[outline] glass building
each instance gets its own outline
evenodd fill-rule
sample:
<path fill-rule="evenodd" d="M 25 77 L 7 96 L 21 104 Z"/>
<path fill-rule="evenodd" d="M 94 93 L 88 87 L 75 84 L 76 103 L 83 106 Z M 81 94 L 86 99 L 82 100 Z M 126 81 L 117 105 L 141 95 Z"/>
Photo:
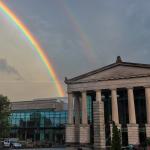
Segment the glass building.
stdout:
<path fill-rule="evenodd" d="M 36 141 L 45 142 L 47 141 L 52 143 L 53 144 L 63 144 L 65 141 L 65 125 L 67 121 L 67 114 L 66 105 L 67 104 L 62 101 L 58 101 L 58 99 L 54 100 L 51 99 L 47 100 L 38 100 L 23 102 L 16 102 L 12 104 L 12 112 L 10 117 L 11 129 L 11 135 L 9 135 L 13 138 L 18 138 L 21 140 L 29 140 Z M 30 108 L 33 107 L 32 109 Z"/>

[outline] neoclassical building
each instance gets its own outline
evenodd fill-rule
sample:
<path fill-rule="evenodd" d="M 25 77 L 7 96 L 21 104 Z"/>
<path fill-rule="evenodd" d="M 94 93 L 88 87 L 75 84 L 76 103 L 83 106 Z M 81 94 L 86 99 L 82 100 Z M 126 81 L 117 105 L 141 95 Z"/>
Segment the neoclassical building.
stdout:
<path fill-rule="evenodd" d="M 93 145 L 95 149 L 102 149 L 110 145 L 111 141 L 111 133 L 112 129 L 111 124 L 113 120 L 120 129 L 121 133 L 122 145 L 135 144 L 141 144 L 145 141 L 147 137 L 150 137 L 150 64 L 143 64 L 124 62 L 118 56 L 116 62 L 107 66 L 101 68 L 87 73 L 71 79 L 65 79 L 65 83 L 67 84 L 68 96 L 68 123 L 66 129 L 66 143 L 71 144 L 88 144 Z"/>

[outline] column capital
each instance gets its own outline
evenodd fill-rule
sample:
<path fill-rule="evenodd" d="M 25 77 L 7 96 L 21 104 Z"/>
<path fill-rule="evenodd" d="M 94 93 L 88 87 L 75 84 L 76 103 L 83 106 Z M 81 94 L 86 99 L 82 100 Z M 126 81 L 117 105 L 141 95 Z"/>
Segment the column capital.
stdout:
<path fill-rule="evenodd" d="M 150 85 L 145 85 L 144 88 L 150 88 Z"/>
<path fill-rule="evenodd" d="M 95 92 L 101 92 L 103 90 L 101 89 L 95 89 Z"/>
<path fill-rule="evenodd" d="M 85 90 L 80 90 L 81 93 L 87 93 L 87 91 Z"/>
<path fill-rule="evenodd" d="M 126 89 L 132 89 L 133 91 L 134 87 L 132 86 L 126 86 Z"/>
<path fill-rule="evenodd" d="M 73 94 L 73 92 L 71 91 L 67 91 L 67 94 Z"/>
<path fill-rule="evenodd" d="M 117 88 L 113 87 L 108 89 L 112 90 L 111 91 L 117 90 Z"/>
<path fill-rule="evenodd" d="M 111 91 L 116 91 L 120 88 L 118 87 L 112 87 L 108 89 Z"/>

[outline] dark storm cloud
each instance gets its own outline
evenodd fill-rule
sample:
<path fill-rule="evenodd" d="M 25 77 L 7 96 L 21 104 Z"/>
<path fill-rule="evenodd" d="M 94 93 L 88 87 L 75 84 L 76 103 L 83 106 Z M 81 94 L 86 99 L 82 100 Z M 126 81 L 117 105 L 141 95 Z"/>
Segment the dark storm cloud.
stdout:
<path fill-rule="evenodd" d="M 14 75 L 18 78 L 16 79 L 19 80 L 23 79 L 19 72 L 12 66 L 9 64 L 8 63 L 6 59 L 1 58 L 0 61 L 0 72 L 3 72 L 8 74 L 9 75 Z"/>
<path fill-rule="evenodd" d="M 121 54 L 123 61 L 143 63 L 150 64 L 150 0 L 81 0 L 19 0 L 5 0 L 6 3 L 11 9 L 23 22 L 29 29 L 40 43 L 48 57 L 51 61 L 64 87 L 65 87 L 64 80 L 65 75 L 69 78 L 96 69 L 114 62 L 117 56 Z M 5 61 L 0 69 L 0 71 L 13 74 L 19 77 L 20 76 L 17 70 L 10 65 Z M 87 56 L 91 54 L 86 51 L 86 47 L 84 41 L 81 37 L 81 35 L 89 40 L 89 44 L 92 46 L 91 50 L 94 55 L 96 55 L 94 62 L 90 61 Z M 12 88 L 17 91 L 24 88 L 16 87 L 18 88 Z M 26 57 L 24 54 L 18 58 Z M 33 88 L 29 88 L 33 94 Z M 23 71 L 27 71 L 25 67 Z M 45 91 L 49 88 L 45 87 Z"/>
<path fill-rule="evenodd" d="M 58 0 L 45 0 L 44 3 L 39 0 L 14 0 L 13 2 L 6 0 L 8 4 L 20 17 L 23 21 L 29 28 L 40 42 L 48 55 L 50 60 L 52 60 L 60 78 L 64 81 L 64 76 L 74 76 L 77 74 L 83 73 L 100 67 L 106 65 L 115 61 L 117 55 L 121 55 L 124 61 L 129 61 L 145 63 L 150 63 L 149 56 L 150 58 L 150 8 L 150 0 L 133 0 L 135 1 L 127 0 L 80 0 L 61 0 L 61 4 Z M 91 63 L 87 56 L 88 52 L 85 55 L 86 47 L 85 49 L 80 45 L 85 45 L 80 36 L 81 34 L 77 28 L 76 24 L 78 24 L 82 33 L 82 35 L 88 38 L 92 48 L 91 51 L 96 57 L 95 63 Z M 68 13 L 64 8 L 69 8 Z"/>

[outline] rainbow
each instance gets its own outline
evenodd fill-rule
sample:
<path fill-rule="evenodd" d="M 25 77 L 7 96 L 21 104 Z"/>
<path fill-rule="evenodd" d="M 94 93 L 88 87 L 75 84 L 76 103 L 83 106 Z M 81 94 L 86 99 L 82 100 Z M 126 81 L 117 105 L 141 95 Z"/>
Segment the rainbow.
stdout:
<path fill-rule="evenodd" d="M 26 38 L 27 38 L 29 42 L 33 45 L 34 49 L 38 54 L 40 58 L 45 65 L 48 71 L 48 72 L 52 79 L 55 83 L 56 89 L 59 95 L 60 96 L 64 96 L 64 91 L 59 81 L 56 73 L 53 67 L 52 68 L 52 64 L 48 59 L 44 52 L 44 51 L 40 45 L 37 41 L 35 37 L 33 36 L 29 30 L 15 14 L 3 3 L 5 2 L 0 1 L 0 11 L 12 21 L 15 23 L 15 24 Z"/>
<path fill-rule="evenodd" d="M 91 42 L 91 41 L 88 36 L 84 31 L 82 27 L 74 13 L 70 7 L 66 2 L 67 1 L 60 1 L 61 5 L 62 9 L 63 8 L 65 15 L 66 16 L 67 16 L 70 21 L 70 24 L 71 22 L 73 28 L 76 32 L 77 33 L 78 33 L 81 43 L 81 46 L 85 55 L 92 64 L 96 64 L 97 56 L 94 52 L 95 50 Z"/>

